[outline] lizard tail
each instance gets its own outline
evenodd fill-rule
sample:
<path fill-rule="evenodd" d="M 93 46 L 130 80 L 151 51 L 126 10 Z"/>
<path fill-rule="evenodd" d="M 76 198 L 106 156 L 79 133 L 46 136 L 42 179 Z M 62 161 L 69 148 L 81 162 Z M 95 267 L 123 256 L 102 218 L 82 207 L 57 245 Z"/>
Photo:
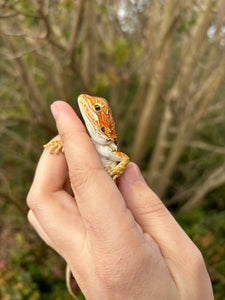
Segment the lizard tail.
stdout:
<path fill-rule="evenodd" d="M 66 284 L 68 291 L 72 297 L 76 300 L 79 300 L 74 293 L 71 285 L 72 273 L 70 269 L 68 264 L 67 263 L 66 270 L 66 275 L 65 273 L 66 280 Z"/>

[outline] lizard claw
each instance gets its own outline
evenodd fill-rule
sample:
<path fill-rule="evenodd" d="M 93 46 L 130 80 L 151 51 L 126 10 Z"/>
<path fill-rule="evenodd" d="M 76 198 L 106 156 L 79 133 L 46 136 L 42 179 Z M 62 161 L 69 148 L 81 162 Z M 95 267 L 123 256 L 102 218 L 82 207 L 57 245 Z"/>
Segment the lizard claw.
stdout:
<path fill-rule="evenodd" d="M 115 182 L 117 178 L 121 176 L 120 175 L 123 173 L 119 170 L 116 169 L 118 168 L 114 168 L 110 167 L 111 168 L 107 168 L 106 170 L 108 174 L 112 177 Z"/>
<path fill-rule="evenodd" d="M 48 148 L 49 153 L 53 154 L 57 154 L 61 151 L 60 150 L 63 152 L 64 152 L 64 148 L 63 144 L 61 140 L 53 140 L 43 146 L 44 148 Z"/>
<path fill-rule="evenodd" d="M 112 167 L 110 165 L 106 165 L 104 168 L 107 172 L 108 174 L 108 171 L 112 170 Z"/>

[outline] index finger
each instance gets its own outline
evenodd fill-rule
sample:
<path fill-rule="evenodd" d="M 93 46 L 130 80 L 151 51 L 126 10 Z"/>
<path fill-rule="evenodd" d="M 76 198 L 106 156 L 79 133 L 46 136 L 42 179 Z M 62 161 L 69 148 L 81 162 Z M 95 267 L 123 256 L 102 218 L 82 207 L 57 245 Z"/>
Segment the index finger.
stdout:
<path fill-rule="evenodd" d="M 52 104 L 51 109 L 56 121 L 58 130 L 64 145 L 66 159 L 68 164 L 71 183 L 80 213 L 89 229 L 93 231 L 104 239 L 108 234 L 108 230 L 118 232 L 121 227 L 121 220 L 125 221 L 128 212 L 123 198 L 117 187 L 113 181 L 103 168 L 100 158 L 95 148 L 82 123 L 71 107 L 66 102 L 58 101 Z M 128 219 L 133 219 L 129 217 Z"/>

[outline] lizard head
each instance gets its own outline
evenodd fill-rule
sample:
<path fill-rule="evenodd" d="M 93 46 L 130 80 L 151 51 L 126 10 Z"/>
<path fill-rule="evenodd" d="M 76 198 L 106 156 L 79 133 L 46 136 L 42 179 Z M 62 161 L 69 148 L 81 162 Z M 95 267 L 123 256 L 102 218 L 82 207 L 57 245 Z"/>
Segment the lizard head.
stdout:
<path fill-rule="evenodd" d="M 93 140 L 97 143 L 102 144 L 105 140 L 105 142 L 110 141 L 116 141 L 115 123 L 112 117 L 112 113 L 108 103 L 104 98 L 91 96 L 82 94 L 78 98 L 78 104 L 86 126 Z"/>

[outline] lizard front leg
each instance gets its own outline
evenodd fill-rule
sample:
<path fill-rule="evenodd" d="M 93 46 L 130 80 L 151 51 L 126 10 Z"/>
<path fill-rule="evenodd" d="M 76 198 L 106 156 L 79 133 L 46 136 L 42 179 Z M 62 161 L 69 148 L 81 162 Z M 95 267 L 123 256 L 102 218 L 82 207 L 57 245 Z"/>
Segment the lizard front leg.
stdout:
<path fill-rule="evenodd" d="M 61 140 L 53 140 L 43 146 L 44 148 L 48 148 L 49 153 L 53 154 L 57 154 L 61 151 L 64 152 L 64 148 L 63 143 Z"/>
<path fill-rule="evenodd" d="M 117 178 L 121 176 L 121 175 L 125 169 L 129 162 L 129 157 L 125 154 L 121 152 L 117 151 L 114 152 L 114 153 L 119 159 L 118 158 L 119 163 L 114 167 L 110 166 L 112 165 L 107 165 L 105 168 L 108 174 L 112 177 L 115 182 Z"/>

